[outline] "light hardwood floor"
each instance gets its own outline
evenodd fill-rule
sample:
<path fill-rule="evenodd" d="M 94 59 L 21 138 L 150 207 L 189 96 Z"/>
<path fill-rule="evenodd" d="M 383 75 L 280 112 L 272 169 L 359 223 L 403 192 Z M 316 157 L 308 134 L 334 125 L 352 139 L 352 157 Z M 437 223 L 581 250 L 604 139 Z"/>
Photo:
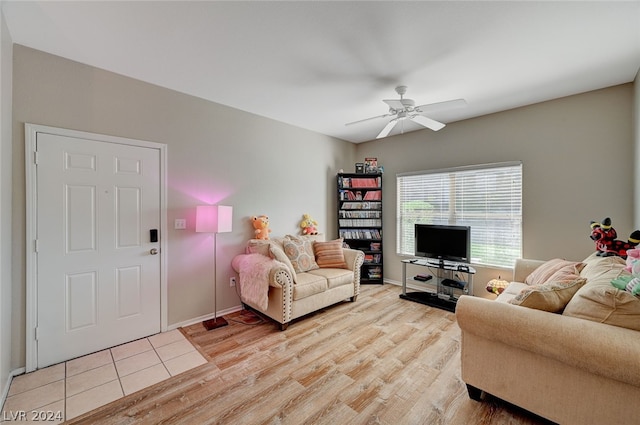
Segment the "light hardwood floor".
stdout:
<path fill-rule="evenodd" d="M 392 424 L 549 424 L 544 420 L 489 396 L 481 403 L 470 400 L 460 376 L 460 333 L 454 314 L 399 298 L 400 288 L 392 285 L 364 286 L 356 303 L 345 302 L 293 322 L 285 332 L 280 331 L 274 322 L 266 320 L 256 324 L 244 324 L 250 317 L 242 311 L 228 316 L 229 326 L 207 332 L 200 323 L 181 329 L 208 359 L 209 363 L 126 397 L 69 422 L 73 424 L 293 424 Z"/>

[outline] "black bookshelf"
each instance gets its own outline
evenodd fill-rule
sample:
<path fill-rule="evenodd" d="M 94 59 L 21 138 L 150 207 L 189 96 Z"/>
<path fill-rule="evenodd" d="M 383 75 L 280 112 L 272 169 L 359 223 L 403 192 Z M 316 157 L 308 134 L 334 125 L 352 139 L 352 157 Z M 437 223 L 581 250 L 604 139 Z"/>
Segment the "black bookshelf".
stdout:
<path fill-rule="evenodd" d="M 383 284 L 382 205 L 382 174 L 339 173 L 337 177 L 338 201 L 338 208 L 337 215 L 339 235 L 350 248 L 363 251 L 365 258 L 361 271 L 361 284 Z"/>

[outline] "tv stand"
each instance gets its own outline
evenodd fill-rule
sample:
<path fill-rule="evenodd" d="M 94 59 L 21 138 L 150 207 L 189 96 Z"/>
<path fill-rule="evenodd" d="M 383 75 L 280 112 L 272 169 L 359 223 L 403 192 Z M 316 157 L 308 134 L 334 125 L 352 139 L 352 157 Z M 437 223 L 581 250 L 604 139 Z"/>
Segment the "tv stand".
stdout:
<path fill-rule="evenodd" d="M 427 259 L 404 259 L 402 263 L 402 291 L 401 298 L 454 312 L 458 297 L 463 294 L 473 295 L 473 276 L 476 271 L 469 264 Z M 407 266 L 414 267 L 421 267 L 420 271 L 424 273 L 425 267 L 433 278 L 425 280 L 423 278 L 417 279 L 409 278 L 415 285 L 424 290 L 407 292 Z"/>

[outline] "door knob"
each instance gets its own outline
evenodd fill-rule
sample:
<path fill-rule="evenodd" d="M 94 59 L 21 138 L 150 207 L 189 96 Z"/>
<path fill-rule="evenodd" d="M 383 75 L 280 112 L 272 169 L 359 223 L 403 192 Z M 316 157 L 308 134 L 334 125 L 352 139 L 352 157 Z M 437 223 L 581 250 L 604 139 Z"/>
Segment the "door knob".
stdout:
<path fill-rule="evenodd" d="M 150 251 L 150 254 L 153 255 L 157 255 L 158 253 L 158 249 L 154 248 L 153 247 Z"/>

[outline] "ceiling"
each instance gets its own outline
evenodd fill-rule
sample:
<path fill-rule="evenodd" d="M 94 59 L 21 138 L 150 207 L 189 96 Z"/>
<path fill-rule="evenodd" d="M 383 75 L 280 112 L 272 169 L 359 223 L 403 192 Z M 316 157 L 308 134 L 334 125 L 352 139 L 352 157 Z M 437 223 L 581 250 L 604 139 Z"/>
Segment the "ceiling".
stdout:
<path fill-rule="evenodd" d="M 556 98 L 633 81 L 640 67 L 640 1 L 521 1 L 517 2 L 455 1 L 295 1 L 283 2 L 207 1 L 2 1 L 2 7 L 13 42 L 171 89 L 355 143 L 373 140 L 388 121 L 387 117 L 348 126 L 344 124 L 389 112 L 382 100 L 399 98 L 393 89 L 398 85 L 409 86 L 406 96 L 421 105 L 460 98 L 467 100 L 467 106 L 428 114 L 430 118 L 449 123 Z M 424 128 L 408 122 L 403 126 L 397 125 L 390 135 Z"/>

